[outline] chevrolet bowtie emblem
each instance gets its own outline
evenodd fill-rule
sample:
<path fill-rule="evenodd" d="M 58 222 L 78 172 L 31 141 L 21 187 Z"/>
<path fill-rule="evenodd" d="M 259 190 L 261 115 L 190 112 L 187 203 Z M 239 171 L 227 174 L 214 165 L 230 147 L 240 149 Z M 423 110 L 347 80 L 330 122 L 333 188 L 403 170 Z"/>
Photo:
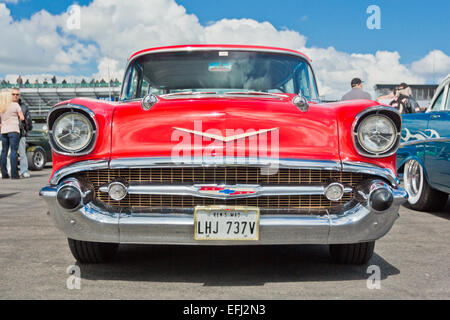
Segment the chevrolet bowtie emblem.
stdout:
<path fill-rule="evenodd" d="M 180 131 L 189 133 L 202 136 L 205 137 L 215 139 L 220 141 L 227 142 L 252 136 L 273 131 L 278 130 L 278 128 L 265 129 L 241 134 L 229 136 L 224 136 L 198 131 L 181 128 L 173 127 L 173 129 Z"/>
<path fill-rule="evenodd" d="M 236 185 L 232 186 L 222 185 L 194 185 L 198 194 L 198 196 L 202 196 L 212 198 L 220 199 L 235 198 L 239 198 L 252 197 L 256 196 L 258 191 L 261 187 L 258 185 Z"/>

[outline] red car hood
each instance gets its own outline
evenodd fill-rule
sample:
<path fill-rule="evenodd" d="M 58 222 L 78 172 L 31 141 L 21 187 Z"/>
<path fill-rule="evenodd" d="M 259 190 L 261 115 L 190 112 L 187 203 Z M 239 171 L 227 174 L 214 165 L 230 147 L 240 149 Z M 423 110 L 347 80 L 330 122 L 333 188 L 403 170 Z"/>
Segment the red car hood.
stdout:
<path fill-rule="evenodd" d="M 241 156 L 278 157 L 282 159 L 322 159 L 339 161 L 338 132 L 334 107 L 311 103 L 308 111 L 302 112 L 291 102 L 293 95 L 279 99 L 267 97 L 256 98 L 242 97 L 220 97 L 181 99 L 162 99 L 148 111 L 144 111 L 139 102 L 131 102 L 117 105 L 113 117 L 111 158 L 170 157 L 188 144 L 191 146 L 191 156 L 225 155 Z M 218 140 L 213 141 L 202 136 L 201 133 L 211 133 L 223 140 L 237 134 L 270 129 L 271 131 L 225 142 Z M 259 147 L 254 143 L 256 135 L 258 137 Z M 188 133 L 194 129 L 197 133 Z M 265 154 L 265 144 L 268 149 Z M 277 149 L 278 154 L 273 153 Z"/>

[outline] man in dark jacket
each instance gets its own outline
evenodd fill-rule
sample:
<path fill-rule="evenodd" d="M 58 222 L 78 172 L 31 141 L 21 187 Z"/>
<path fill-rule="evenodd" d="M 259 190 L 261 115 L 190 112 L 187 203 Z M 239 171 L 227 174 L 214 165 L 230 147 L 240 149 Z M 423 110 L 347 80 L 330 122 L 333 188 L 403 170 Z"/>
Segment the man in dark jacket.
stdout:
<path fill-rule="evenodd" d="M 20 104 L 25 120 L 20 122 L 20 139 L 19 146 L 18 150 L 20 159 L 20 174 L 22 178 L 29 178 L 30 176 L 28 165 L 26 150 L 26 137 L 28 134 L 28 132 L 32 130 L 32 121 L 30 113 L 27 105 L 23 104 L 20 98 L 20 93 L 19 89 L 15 88 L 12 91 L 12 95 L 13 102 L 16 102 Z"/>

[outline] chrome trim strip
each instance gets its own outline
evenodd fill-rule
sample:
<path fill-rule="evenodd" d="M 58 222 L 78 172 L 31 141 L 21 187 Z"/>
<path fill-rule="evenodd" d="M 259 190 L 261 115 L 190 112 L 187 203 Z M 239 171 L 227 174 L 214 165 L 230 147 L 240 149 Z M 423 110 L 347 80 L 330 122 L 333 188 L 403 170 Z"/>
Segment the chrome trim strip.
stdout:
<path fill-rule="evenodd" d="M 127 70 L 129 65 L 135 60 L 140 57 L 144 55 L 160 53 L 179 52 L 210 51 L 240 51 L 261 52 L 265 52 L 276 53 L 295 56 L 299 57 L 305 60 L 309 63 L 311 60 L 305 55 L 299 52 L 295 52 L 273 48 L 235 47 L 219 46 L 199 47 L 187 46 L 183 46 L 178 48 L 163 48 L 155 50 L 150 50 L 142 52 L 133 56 L 129 59 L 127 64 L 125 70 Z"/>
<path fill-rule="evenodd" d="M 74 174 L 78 172 L 95 170 L 104 169 L 108 169 L 108 160 L 89 160 L 87 161 L 83 161 L 74 163 L 60 169 L 54 173 L 50 180 L 50 185 L 57 185 L 61 180 L 63 178 L 69 175 Z"/>
<path fill-rule="evenodd" d="M 180 160 L 184 160 L 184 162 L 175 162 L 169 157 L 153 157 L 151 158 L 130 158 L 112 159 L 110 162 L 110 169 L 116 169 L 127 168 L 131 167 L 136 168 L 161 167 L 210 167 L 233 166 L 252 166 L 271 169 L 282 168 L 318 169 L 340 171 L 341 169 L 341 165 L 339 161 L 325 160 L 308 160 L 286 159 L 254 158 L 235 157 L 231 158 L 223 157 L 224 158 L 210 157 L 195 157 L 184 159 L 180 158 Z"/>
<path fill-rule="evenodd" d="M 380 176 L 386 179 L 390 182 L 392 186 L 397 187 L 400 182 L 398 178 L 394 172 L 390 169 L 384 168 L 371 164 L 363 162 L 347 161 L 342 162 L 342 168 L 344 172 L 356 172 L 363 173 L 371 175 Z"/>
<path fill-rule="evenodd" d="M 408 146 L 413 145 L 425 143 L 440 142 L 450 142 L 450 138 L 429 138 L 431 139 L 417 140 L 404 142 L 400 144 L 400 147 Z"/>
<path fill-rule="evenodd" d="M 235 185 L 202 184 L 186 185 L 162 185 L 140 184 L 129 184 L 127 188 L 128 194 L 143 195 L 168 195 L 191 196 L 204 198 L 223 199 L 249 198 L 262 196 L 301 195 L 324 195 L 329 185 L 311 185 L 289 186 L 266 186 L 245 184 Z M 200 187 L 215 187 L 231 189 L 251 189 L 255 192 L 251 194 L 234 195 L 222 194 L 210 194 L 200 191 Z M 108 193 L 110 185 L 100 187 L 100 192 Z M 350 193 L 353 189 L 350 187 L 343 188 L 344 193 Z"/>

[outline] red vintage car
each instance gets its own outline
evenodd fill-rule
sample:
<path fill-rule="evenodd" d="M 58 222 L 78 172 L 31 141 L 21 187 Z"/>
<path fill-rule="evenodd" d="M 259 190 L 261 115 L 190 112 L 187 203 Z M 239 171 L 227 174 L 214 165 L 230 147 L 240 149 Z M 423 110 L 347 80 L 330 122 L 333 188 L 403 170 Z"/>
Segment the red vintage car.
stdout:
<path fill-rule="evenodd" d="M 399 185 L 395 170 L 395 154 L 399 145 L 402 119 L 395 109 L 367 100 L 321 103 L 310 60 L 300 52 L 280 48 L 236 45 L 192 45 L 152 48 L 135 53 L 128 61 L 119 102 L 78 99 L 58 103 L 48 114 L 48 124 L 53 154 L 53 172 L 48 185 L 41 189 L 40 195 L 45 199 L 57 227 L 66 234 L 72 254 L 81 264 L 112 260 L 120 244 L 238 245 L 327 244 L 335 261 L 350 264 L 366 264 L 373 254 L 375 241 L 387 233 L 397 218 L 399 206 L 407 200 L 407 194 Z"/>

